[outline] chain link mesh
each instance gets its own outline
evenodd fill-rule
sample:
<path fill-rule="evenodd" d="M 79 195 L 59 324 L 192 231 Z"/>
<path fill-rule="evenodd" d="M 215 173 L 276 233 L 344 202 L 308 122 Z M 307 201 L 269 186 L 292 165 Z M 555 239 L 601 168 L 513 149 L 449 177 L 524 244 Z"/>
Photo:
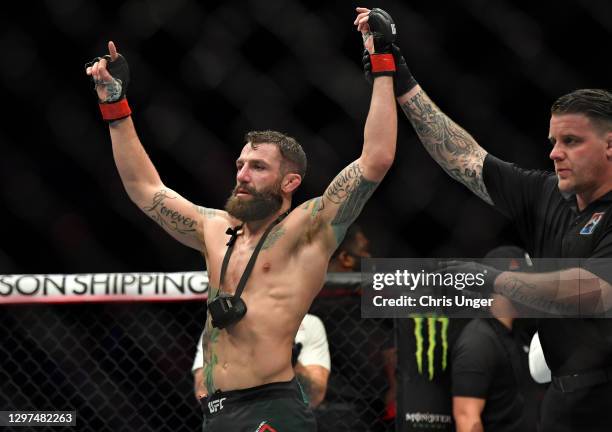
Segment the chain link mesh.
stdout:
<path fill-rule="evenodd" d="M 197 302 L 164 303 L 151 303 L 32 305 L 5 306 L 0 317 L 0 326 L 5 334 L 0 345 L 0 406 L 5 410 L 77 410 L 77 430 L 88 431 L 200 431 L 202 411 L 194 396 L 191 369 L 197 341 L 204 321 L 204 304 Z M 345 290 L 343 295 L 322 295 L 314 301 L 311 311 L 322 319 L 326 327 L 331 355 L 332 367 L 326 400 L 316 411 L 320 431 L 386 431 L 381 419 L 384 407 L 382 401 L 387 384 L 383 373 L 381 351 L 390 341 L 393 332 L 380 320 L 361 320 L 360 315 L 360 298 L 357 291 Z M 75 430 L 72 428 L 40 428 L 36 430 Z"/>

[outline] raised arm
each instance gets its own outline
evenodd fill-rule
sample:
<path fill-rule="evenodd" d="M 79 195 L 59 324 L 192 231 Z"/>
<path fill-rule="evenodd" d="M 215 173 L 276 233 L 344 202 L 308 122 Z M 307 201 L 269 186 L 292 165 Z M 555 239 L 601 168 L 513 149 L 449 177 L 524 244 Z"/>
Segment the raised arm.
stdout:
<path fill-rule="evenodd" d="M 396 70 L 394 81 L 395 93 L 397 100 L 405 114 L 412 124 L 426 149 L 433 158 L 451 177 L 465 185 L 473 192 L 487 203 L 492 204 L 491 200 L 482 179 L 482 170 L 484 159 L 487 153 L 467 132 L 455 123 L 435 105 L 414 79 L 398 46 L 392 44 L 391 48 L 395 61 Z M 364 23 L 371 11 L 365 8 L 357 8 L 359 14 L 355 24 L 359 27 Z M 373 65 L 364 56 L 364 66 L 366 77 L 370 75 Z"/>
<path fill-rule="evenodd" d="M 314 199 L 303 208 L 317 214 L 317 219 L 321 226 L 331 228 L 334 241 L 329 242 L 330 254 L 342 240 L 348 227 L 356 218 L 394 161 L 397 135 L 397 116 L 393 88 L 393 78 L 394 64 L 390 49 L 390 45 L 395 35 L 394 23 L 381 15 L 377 15 L 375 21 L 371 22 L 372 32 L 368 23 L 368 15 L 361 12 L 355 21 L 364 20 L 359 26 L 368 55 L 376 66 L 372 72 L 373 86 L 370 107 L 364 129 L 364 141 L 360 157 L 341 171 L 330 184 L 322 197 Z M 389 34 L 393 27 L 393 36 Z M 379 30 L 378 34 L 374 29 Z"/>
<path fill-rule="evenodd" d="M 321 200 L 319 215 L 322 222 L 330 225 L 333 230 L 335 241 L 334 248 L 341 242 L 350 224 L 355 220 L 374 191 L 392 164 L 395 152 L 397 129 L 397 117 L 393 92 L 392 77 L 382 76 L 374 80 L 371 104 L 364 131 L 364 141 L 361 156 L 341 171 L 327 188 Z"/>
<path fill-rule="evenodd" d="M 217 215 L 218 211 L 194 205 L 188 200 L 163 184 L 158 173 L 139 140 L 131 118 L 113 121 L 109 126 L 111 137 L 114 159 L 124 186 L 129 197 L 143 212 L 157 223 L 174 238 L 184 244 L 200 251 L 204 249 L 203 227 L 206 222 Z"/>
<path fill-rule="evenodd" d="M 109 123 L 114 159 L 124 186 L 130 198 L 141 210 L 155 221 L 174 238 L 184 244 L 200 251 L 204 249 L 203 227 L 207 220 L 214 217 L 221 212 L 196 206 L 163 184 L 158 173 L 138 138 L 134 125 L 130 116 L 131 112 L 125 98 L 129 76 L 126 60 L 117 51 L 113 42 L 108 42 L 109 54 L 90 63 L 85 71 L 94 80 L 103 116 Z"/>
<path fill-rule="evenodd" d="M 396 98 L 406 116 L 412 124 L 425 148 L 438 164 L 454 179 L 462 183 L 487 203 L 493 204 L 484 184 L 482 173 L 484 160 L 487 152 L 474 140 L 472 136 L 443 113 L 417 84 L 412 90 Z"/>

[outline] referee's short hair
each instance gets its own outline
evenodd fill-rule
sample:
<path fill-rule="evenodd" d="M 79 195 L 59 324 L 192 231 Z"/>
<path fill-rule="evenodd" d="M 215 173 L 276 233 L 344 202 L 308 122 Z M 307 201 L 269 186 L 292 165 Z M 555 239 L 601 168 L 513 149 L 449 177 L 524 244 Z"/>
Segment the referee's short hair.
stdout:
<path fill-rule="evenodd" d="M 589 118 L 602 132 L 607 132 L 612 131 L 612 93 L 602 89 L 579 89 L 563 96 L 556 100 L 551 109 L 551 115 L 574 114 L 582 114 Z"/>

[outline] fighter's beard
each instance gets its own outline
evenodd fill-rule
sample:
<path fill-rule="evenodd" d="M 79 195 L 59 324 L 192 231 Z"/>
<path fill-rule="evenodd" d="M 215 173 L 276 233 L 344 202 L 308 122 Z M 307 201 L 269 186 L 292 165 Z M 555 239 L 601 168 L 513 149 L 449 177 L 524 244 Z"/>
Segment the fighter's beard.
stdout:
<path fill-rule="evenodd" d="M 264 219 L 278 211 L 282 205 L 282 198 L 278 191 L 278 186 L 274 186 L 270 189 L 259 192 L 253 189 L 242 186 L 241 188 L 247 190 L 252 197 L 249 199 L 242 199 L 235 195 L 238 189 L 238 185 L 232 192 L 225 205 L 225 210 L 232 216 L 239 220 L 246 222 L 256 221 Z"/>

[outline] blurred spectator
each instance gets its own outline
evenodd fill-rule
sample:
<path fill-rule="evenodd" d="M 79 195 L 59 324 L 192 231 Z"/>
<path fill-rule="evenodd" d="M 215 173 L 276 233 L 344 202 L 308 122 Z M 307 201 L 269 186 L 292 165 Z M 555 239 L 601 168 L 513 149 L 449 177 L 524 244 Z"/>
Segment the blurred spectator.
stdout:
<path fill-rule="evenodd" d="M 525 372 L 525 356 L 516 332 L 513 327 L 517 313 L 510 300 L 500 295 L 494 295 L 494 300 L 490 311 L 494 319 L 474 319 L 464 328 L 452 350 L 452 379 L 453 413 L 457 432 L 489 431 L 514 432 L 535 431 L 536 421 L 535 416 L 528 418 L 525 408 L 525 393 L 527 376 Z M 485 258 L 494 258 L 493 266 L 503 270 L 520 271 L 528 271 L 531 263 L 526 252 L 515 246 L 503 246 L 490 251 Z"/>
<path fill-rule="evenodd" d="M 363 232 L 359 225 L 353 224 L 348 229 L 343 241 L 334 252 L 330 260 L 328 268 L 328 272 L 359 272 L 361 267 L 361 259 L 371 257 L 370 250 L 370 242 Z"/>
<path fill-rule="evenodd" d="M 331 375 L 328 396 L 323 405 L 315 412 L 320 432 L 331 431 L 376 431 L 381 427 L 379 414 L 383 409 L 383 398 L 382 389 L 393 384 L 386 382 L 384 371 L 381 366 L 385 361 L 385 352 L 381 353 L 384 337 L 389 331 L 380 327 L 386 321 L 374 320 L 360 320 L 360 308 L 354 308 L 353 299 L 344 307 L 342 303 L 347 298 L 334 298 L 334 303 L 340 310 L 344 310 L 342 317 L 326 316 L 327 319 L 335 323 L 334 331 L 331 336 L 330 343 L 334 361 L 341 362 L 342 367 L 337 367 Z M 359 225 L 354 224 L 348 229 L 344 240 L 333 254 L 329 264 L 329 272 L 342 273 L 360 272 L 361 266 L 361 259 L 371 257 L 369 239 Z M 361 331 L 356 332 L 354 326 L 355 321 L 359 321 Z M 324 287 L 323 295 L 330 295 L 335 297 L 332 291 L 327 292 Z M 347 311 L 352 319 L 346 319 Z"/>

